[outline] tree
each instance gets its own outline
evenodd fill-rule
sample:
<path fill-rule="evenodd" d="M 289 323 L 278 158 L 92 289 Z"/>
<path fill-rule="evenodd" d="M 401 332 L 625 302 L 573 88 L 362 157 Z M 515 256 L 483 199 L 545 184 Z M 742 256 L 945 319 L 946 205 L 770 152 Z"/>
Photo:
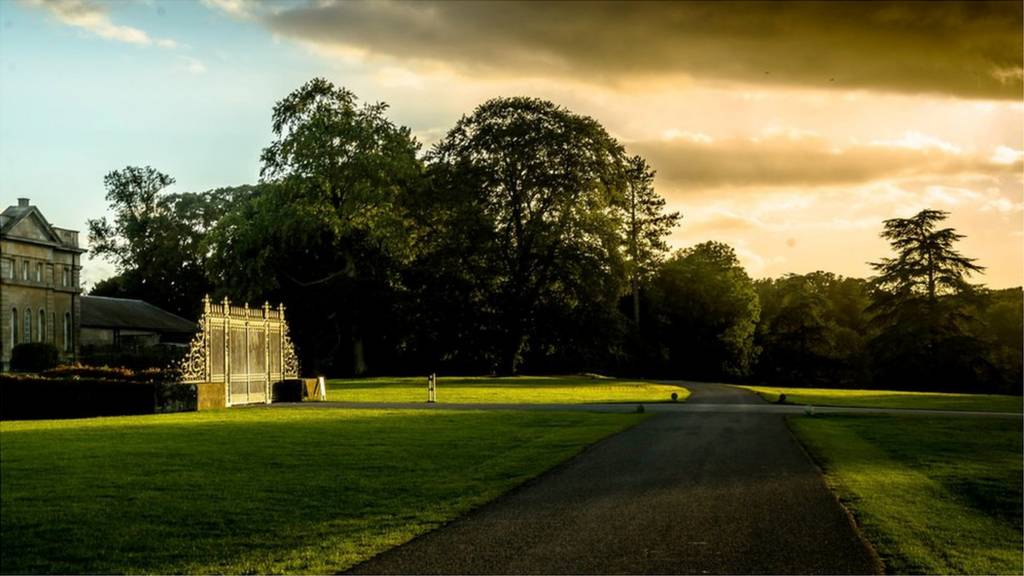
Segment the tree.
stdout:
<path fill-rule="evenodd" d="M 660 348 L 662 370 L 674 376 L 699 379 L 741 378 L 749 375 L 758 351 L 754 342 L 754 331 L 760 315 L 760 305 L 752 282 L 740 264 L 733 249 L 728 245 L 716 242 L 706 242 L 677 252 L 662 265 L 653 280 L 651 290 L 650 321 L 654 328 L 648 337 L 649 345 Z"/>
<path fill-rule="evenodd" d="M 559 320 L 569 322 L 591 308 L 614 309 L 625 277 L 621 246 L 624 151 L 597 122 L 540 99 L 521 98 L 495 98 L 478 107 L 470 116 L 464 117 L 430 152 L 432 195 L 438 201 L 429 208 L 438 214 L 432 225 L 438 235 L 463 235 L 453 227 L 456 222 L 475 221 L 472 251 L 479 259 L 480 284 L 468 290 L 487 297 L 481 308 L 494 314 L 486 323 L 497 328 L 492 335 L 498 372 L 515 373 L 527 354 L 544 355 L 566 345 L 554 331 L 566 335 L 564 322 L 552 327 L 555 317 L 540 314 L 557 310 Z M 442 245 L 458 246 L 462 240 L 442 240 Z M 549 328 L 542 333 L 538 328 L 540 320 Z"/>
<path fill-rule="evenodd" d="M 415 238 L 404 203 L 419 186 L 423 168 L 417 157 L 419 146 L 407 128 L 394 125 L 385 115 L 386 104 L 360 104 L 352 93 L 317 77 L 276 103 L 272 117 L 273 142 L 262 152 L 261 192 L 236 208 L 215 230 L 214 256 L 210 269 L 224 293 L 253 300 L 271 299 L 286 302 L 302 360 L 310 368 L 360 374 L 368 369 L 366 342 L 372 340 L 382 351 L 397 289 L 397 265 L 411 259 Z"/>
<path fill-rule="evenodd" d="M 983 349 L 979 341 L 971 336 L 968 326 L 976 320 L 977 290 L 966 279 L 984 269 L 954 249 L 955 243 L 964 237 L 953 229 L 936 227 L 949 215 L 944 211 L 924 210 L 912 217 L 885 220 L 882 235 L 898 254 L 871 264 L 878 273 L 871 281 L 873 296 L 870 309 L 875 319 L 877 334 L 872 340 L 873 356 L 879 383 L 890 381 L 906 382 L 921 387 L 955 387 L 984 380 L 991 369 L 983 359 Z"/>
<path fill-rule="evenodd" d="M 986 290 L 983 295 L 979 312 L 979 321 L 974 327 L 973 334 L 984 344 L 988 360 L 996 371 L 992 384 L 993 390 L 1002 393 L 1021 395 L 1024 390 L 1024 324 L 1024 291 L 1018 287 L 999 290 Z"/>
<path fill-rule="evenodd" d="M 92 289 L 92 294 L 145 299 L 153 304 L 183 316 L 195 318 L 200 309 L 202 296 L 213 288 L 204 270 L 208 253 L 205 236 L 237 197 L 249 193 L 249 187 L 224 188 L 202 193 L 168 193 L 165 189 L 174 182 L 173 178 L 150 167 L 130 167 L 111 172 L 104 179 L 113 219 L 105 217 L 88 220 L 88 226 L 92 253 L 115 264 L 117 275 L 100 282 Z"/>
<path fill-rule="evenodd" d="M 910 218 L 897 218 L 884 221 L 884 229 L 881 236 L 890 241 L 891 246 L 898 254 L 896 258 L 885 258 L 870 265 L 879 273 L 872 281 L 873 286 L 882 291 L 902 298 L 925 297 L 930 304 L 934 305 L 941 294 L 959 294 L 972 288 L 965 279 L 973 273 L 982 272 L 984 268 L 974 263 L 974 259 L 966 258 L 954 249 L 953 244 L 965 237 L 951 228 L 936 229 L 936 225 L 948 216 L 948 212 L 927 209 Z"/>
<path fill-rule="evenodd" d="M 627 159 L 626 182 L 626 191 L 624 205 L 626 229 L 625 234 L 627 245 L 627 268 L 629 272 L 634 324 L 639 328 L 640 320 L 640 285 L 648 281 L 669 248 L 664 238 L 678 225 L 681 218 L 679 212 L 665 213 L 666 200 L 654 192 L 653 184 L 655 173 L 641 156 L 634 156 Z"/>
<path fill-rule="evenodd" d="M 755 340 L 761 351 L 757 363 L 757 377 L 776 384 L 823 387 L 864 385 L 863 352 L 866 329 L 867 288 L 863 280 L 839 277 L 823 271 L 804 275 L 790 274 L 776 280 L 763 280 L 756 282 L 761 308 L 761 315 Z"/>

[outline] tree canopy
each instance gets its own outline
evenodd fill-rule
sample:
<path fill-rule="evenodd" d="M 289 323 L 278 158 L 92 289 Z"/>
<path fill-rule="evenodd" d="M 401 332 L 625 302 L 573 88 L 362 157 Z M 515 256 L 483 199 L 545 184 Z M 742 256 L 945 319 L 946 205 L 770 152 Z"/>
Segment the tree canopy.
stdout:
<path fill-rule="evenodd" d="M 760 316 L 760 304 L 752 282 L 740 264 L 734 250 L 728 245 L 717 242 L 706 242 L 677 252 L 662 265 L 652 285 L 651 322 L 656 326 L 654 336 L 662 351 L 663 370 L 667 373 L 697 379 L 743 378 L 750 374 L 758 353 L 754 340 L 754 331 Z"/>
<path fill-rule="evenodd" d="M 93 289 L 93 294 L 124 297 L 141 298 L 180 315 L 194 317 L 201 307 L 202 296 L 213 288 L 206 272 L 206 261 L 209 248 L 205 236 L 219 221 L 236 197 L 248 193 L 251 187 L 223 188 L 204 193 L 167 193 L 166 188 L 175 182 L 173 178 L 151 167 L 129 167 L 109 173 L 104 179 L 113 220 L 104 217 L 88 220 L 91 253 L 114 263 L 118 275 L 98 283 Z"/>
<path fill-rule="evenodd" d="M 441 215 L 434 228 L 440 235 L 464 233 L 453 229 L 452 224 L 469 219 L 477 221 L 473 243 L 489 283 L 487 309 L 492 310 L 498 372 L 515 373 L 527 353 L 540 354 L 567 334 L 564 330 L 540 332 L 540 325 L 558 316 L 577 316 L 599 302 L 614 303 L 622 289 L 624 265 L 621 234 L 625 160 L 622 148 L 594 119 L 574 114 L 547 101 L 528 98 L 495 98 L 478 107 L 472 115 L 463 118 L 428 154 L 437 202 L 429 207 Z"/>
<path fill-rule="evenodd" d="M 730 245 L 706 241 L 669 254 L 667 239 L 682 219 L 656 190 L 656 174 L 643 157 L 631 156 L 597 121 L 544 100 L 523 97 L 490 99 L 462 118 L 424 154 L 409 129 L 391 122 L 384 103 L 363 104 L 349 91 L 317 77 L 285 97 L 272 109 L 272 142 L 263 150 L 259 184 L 197 193 L 168 191 L 174 179 L 150 167 L 126 167 L 105 177 L 111 216 L 88 221 L 92 252 L 113 262 L 118 274 L 95 285 L 94 293 L 143 299 L 193 319 L 205 293 L 234 300 L 283 302 L 305 371 L 338 375 L 374 373 L 546 373 L 587 372 L 802 385 L 1022 392 L 1022 289 L 992 291 L 968 281 L 984 268 L 957 250 L 962 234 L 942 225 L 949 214 L 935 210 L 884 221 L 881 235 L 892 244 L 893 254 L 872 264 L 877 276 L 866 280 L 819 272 L 752 281 Z"/>

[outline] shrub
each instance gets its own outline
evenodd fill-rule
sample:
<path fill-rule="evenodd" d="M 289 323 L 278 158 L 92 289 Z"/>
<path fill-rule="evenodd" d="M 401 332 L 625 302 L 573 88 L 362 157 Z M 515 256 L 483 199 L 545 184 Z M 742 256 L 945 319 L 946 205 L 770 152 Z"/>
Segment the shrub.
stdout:
<path fill-rule="evenodd" d="M 91 365 L 99 365 L 122 366 L 135 370 L 139 370 L 163 367 L 178 363 L 187 351 L 187 347 L 161 344 L 134 349 L 120 350 L 107 346 L 89 346 L 83 347 L 80 356 L 85 362 Z"/>
<path fill-rule="evenodd" d="M 151 368 L 136 370 L 123 367 L 101 366 L 90 366 L 78 364 L 64 365 L 44 371 L 40 375 L 49 378 L 64 379 L 85 378 L 124 381 L 149 382 L 172 382 L 178 380 L 178 374 L 172 369 Z"/>
<path fill-rule="evenodd" d="M 46 378 L 35 375 L 2 373 L 0 377 L 0 419 L 66 418 L 146 414 L 196 410 L 196 385 L 173 382 L 140 382 L 128 380 L 71 377 L 67 378 Z"/>
<path fill-rule="evenodd" d="M 11 370 L 22 372 L 39 372 L 58 366 L 58 350 L 53 344 L 40 342 L 18 344 L 13 347 L 11 355 Z"/>

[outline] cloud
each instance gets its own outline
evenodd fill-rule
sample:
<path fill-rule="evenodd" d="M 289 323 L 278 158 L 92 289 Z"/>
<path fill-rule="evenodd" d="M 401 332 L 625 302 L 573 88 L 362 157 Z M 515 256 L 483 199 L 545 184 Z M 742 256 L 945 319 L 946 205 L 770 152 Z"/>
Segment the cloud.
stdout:
<path fill-rule="evenodd" d="M 145 31 L 129 26 L 115 24 L 110 18 L 105 6 L 88 0 L 22 0 L 25 4 L 46 9 L 59 21 L 66 25 L 82 29 L 102 38 L 119 42 L 141 45 L 156 45 L 163 48 L 174 48 L 178 46 L 175 40 L 150 37 Z"/>
<path fill-rule="evenodd" d="M 184 71 L 194 75 L 199 75 L 204 74 L 207 70 L 206 65 L 200 60 L 196 58 L 186 56 L 181 58 L 181 67 Z"/>
<path fill-rule="evenodd" d="M 1024 159 L 1014 151 L 1001 146 L 990 157 L 966 152 L 951 144 L 924 134 L 909 132 L 899 139 L 841 146 L 812 134 L 774 129 L 750 138 L 712 139 L 706 136 L 626 143 L 627 150 L 645 157 L 658 172 L 658 184 L 683 190 L 700 190 L 725 186 L 740 187 L 824 186 L 856 184 L 880 180 L 937 175 L 945 176 L 971 174 L 995 175 L 1024 170 Z"/>
<path fill-rule="evenodd" d="M 680 80 L 690 77 L 754 84 L 791 85 L 913 93 L 938 93 L 970 98 L 1019 99 L 1022 87 L 1022 5 L 1018 2 L 841 2 L 694 2 L 686 3 L 640 2 L 377 2 L 321 2 L 294 4 L 258 16 L 278 36 L 400 61 L 439 62 L 470 72 L 509 76 L 545 76 L 627 86 L 655 78 Z M 214 5 L 235 6 L 234 0 L 206 0 Z"/>
<path fill-rule="evenodd" d="M 258 7 L 253 3 L 246 0 L 202 0 L 203 4 L 207 6 L 227 13 L 232 16 L 240 18 L 251 18 Z"/>

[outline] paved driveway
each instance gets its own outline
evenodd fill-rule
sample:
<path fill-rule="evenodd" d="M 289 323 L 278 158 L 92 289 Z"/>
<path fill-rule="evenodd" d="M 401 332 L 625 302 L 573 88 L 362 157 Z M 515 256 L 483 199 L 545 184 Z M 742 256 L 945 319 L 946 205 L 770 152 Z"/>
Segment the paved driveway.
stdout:
<path fill-rule="evenodd" d="M 878 573 L 879 563 L 824 484 L 820 474 L 787 429 L 783 415 L 754 411 L 676 411 L 662 413 L 631 429 L 602 441 L 567 463 L 450 524 L 354 567 L 353 573 L 694 573 Z M 686 383 L 693 393 L 687 404 L 694 406 L 768 406 L 750 392 L 724 385 Z"/>

